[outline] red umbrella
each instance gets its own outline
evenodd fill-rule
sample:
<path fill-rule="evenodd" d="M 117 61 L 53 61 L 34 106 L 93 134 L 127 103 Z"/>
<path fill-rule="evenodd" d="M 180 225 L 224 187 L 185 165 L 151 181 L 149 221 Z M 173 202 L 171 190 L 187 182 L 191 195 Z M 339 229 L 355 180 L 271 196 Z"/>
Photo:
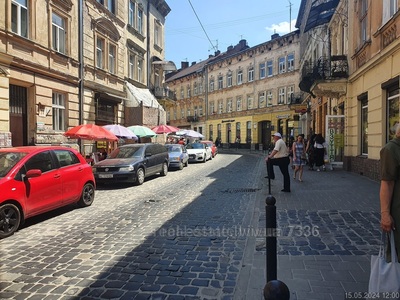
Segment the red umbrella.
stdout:
<path fill-rule="evenodd" d="M 165 133 L 169 133 L 179 131 L 180 129 L 176 127 L 168 125 L 159 125 L 152 128 L 152 129 L 155 133 L 160 134 Z"/>
<path fill-rule="evenodd" d="M 70 138 L 79 139 L 94 140 L 98 140 L 117 141 L 118 139 L 115 135 L 108 130 L 100 126 L 98 126 L 94 124 L 82 124 L 84 125 L 79 125 L 72 128 L 64 133 L 64 136 L 66 136 Z"/>

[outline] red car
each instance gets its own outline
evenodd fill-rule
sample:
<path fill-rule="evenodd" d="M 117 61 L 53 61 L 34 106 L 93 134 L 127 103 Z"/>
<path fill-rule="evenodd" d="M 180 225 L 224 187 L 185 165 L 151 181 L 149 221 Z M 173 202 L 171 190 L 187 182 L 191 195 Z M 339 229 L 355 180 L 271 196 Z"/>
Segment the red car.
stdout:
<path fill-rule="evenodd" d="M 214 158 L 218 153 L 218 147 L 216 147 L 215 143 L 212 141 L 202 141 L 200 142 L 206 144 L 210 147 L 212 154 L 212 158 Z"/>
<path fill-rule="evenodd" d="M 0 149 L 0 239 L 12 235 L 27 218 L 70 204 L 75 203 L 82 207 L 90 206 L 94 200 L 95 188 L 95 182 L 91 167 L 85 160 L 80 153 L 71 148 L 56 146 L 41 147 L 37 146 L 29 146 L 25 147 L 7 148 Z"/>

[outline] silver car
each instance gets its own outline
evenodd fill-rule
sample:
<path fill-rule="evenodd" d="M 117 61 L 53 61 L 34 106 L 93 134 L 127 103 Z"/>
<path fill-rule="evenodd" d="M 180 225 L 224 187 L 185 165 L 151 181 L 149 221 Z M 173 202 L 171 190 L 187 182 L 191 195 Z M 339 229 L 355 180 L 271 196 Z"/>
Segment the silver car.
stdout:
<path fill-rule="evenodd" d="M 169 161 L 169 168 L 177 168 L 180 170 L 184 169 L 182 168 L 188 166 L 189 159 L 189 155 L 188 154 L 185 146 L 180 144 L 167 144 L 164 146 L 168 149 Z"/>

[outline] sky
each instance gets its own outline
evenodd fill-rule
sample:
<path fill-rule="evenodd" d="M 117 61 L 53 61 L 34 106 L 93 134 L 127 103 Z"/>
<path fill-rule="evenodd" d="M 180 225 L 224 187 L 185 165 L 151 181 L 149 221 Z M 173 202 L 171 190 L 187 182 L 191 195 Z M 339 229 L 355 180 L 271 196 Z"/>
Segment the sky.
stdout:
<path fill-rule="evenodd" d="M 273 33 L 285 34 L 295 30 L 295 24 L 301 0 L 187 0 L 165 0 L 171 9 L 165 20 L 165 60 L 173 61 L 178 69 L 181 67 L 181 62 L 199 62 L 207 59 L 210 54 L 214 55 L 216 49 L 225 52 L 230 45 L 235 46 L 241 39 L 245 39 L 250 47 L 269 41 Z"/>

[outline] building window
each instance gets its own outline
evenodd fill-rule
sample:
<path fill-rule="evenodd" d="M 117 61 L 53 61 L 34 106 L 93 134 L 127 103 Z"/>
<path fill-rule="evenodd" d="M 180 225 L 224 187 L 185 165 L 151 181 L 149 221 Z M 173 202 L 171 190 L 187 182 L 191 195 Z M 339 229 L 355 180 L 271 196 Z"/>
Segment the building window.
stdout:
<path fill-rule="evenodd" d="M 382 24 L 384 24 L 397 12 L 398 8 L 397 0 L 383 0 L 383 11 Z"/>
<path fill-rule="evenodd" d="M 103 69 L 104 68 L 104 64 L 105 46 L 105 40 L 99 37 L 97 37 L 96 50 L 96 67 Z"/>
<path fill-rule="evenodd" d="M 227 87 L 231 87 L 232 85 L 232 73 L 228 73 L 227 76 Z"/>
<path fill-rule="evenodd" d="M 234 99 L 231 98 L 227 99 L 227 111 L 228 113 L 232 112 L 232 108 L 233 100 Z"/>
<path fill-rule="evenodd" d="M 203 90 L 203 83 L 201 80 L 199 83 L 199 94 L 202 94 Z"/>
<path fill-rule="evenodd" d="M 240 133 L 241 129 L 240 122 L 237 122 L 236 125 L 236 142 L 238 142 L 240 143 L 241 142 L 240 139 L 241 133 L 240 135 L 241 131 Z M 238 138 L 238 141 L 237 140 Z"/>
<path fill-rule="evenodd" d="M 210 90 L 211 92 L 214 91 L 214 80 L 212 77 L 210 80 Z"/>
<path fill-rule="evenodd" d="M 203 106 L 201 106 L 203 105 L 199 106 L 198 112 L 199 110 L 199 115 L 200 117 L 203 116 Z"/>
<path fill-rule="evenodd" d="M 254 81 L 254 69 L 252 66 L 250 69 L 249 67 L 248 74 L 248 82 L 250 82 Z"/>
<path fill-rule="evenodd" d="M 187 109 L 187 115 L 188 117 L 193 115 L 191 115 L 191 110 L 189 106 Z"/>
<path fill-rule="evenodd" d="M 64 131 L 65 129 L 65 109 L 66 111 L 65 104 L 65 95 L 63 94 L 57 93 L 53 93 L 52 98 L 52 110 L 53 126 L 53 130 L 58 131 Z"/>
<path fill-rule="evenodd" d="M 185 117 L 185 112 L 184 108 L 181 108 L 181 119 L 184 119 Z"/>
<path fill-rule="evenodd" d="M 248 95 L 247 98 L 247 108 L 248 110 L 253 109 L 253 99 L 252 95 Z"/>
<path fill-rule="evenodd" d="M 242 100 L 240 96 L 238 98 L 237 96 L 236 103 L 236 111 L 241 111 L 242 109 Z"/>
<path fill-rule="evenodd" d="M 160 22 L 156 20 L 155 19 L 154 30 L 154 44 L 160 47 L 161 47 L 162 43 L 161 36 L 161 29 Z"/>
<path fill-rule="evenodd" d="M 52 45 L 54 50 L 64 54 L 67 52 L 65 52 L 66 46 L 65 48 L 66 40 L 66 33 L 65 20 L 61 17 L 58 15 L 54 13 L 52 13 Z"/>
<path fill-rule="evenodd" d="M 239 70 L 237 74 L 237 85 L 238 85 L 242 84 L 243 80 L 243 74 L 242 70 Z"/>
<path fill-rule="evenodd" d="M 360 17 L 359 21 L 360 23 L 360 39 L 362 44 L 366 42 L 367 40 L 367 23 L 368 5 L 368 1 L 366 0 L 361 0 L 361 4 Z"/>
<path fill-rule="evenodd" d="M 108 10 L 112 13 L 115 14 L 115 0 L 97 0 L 97 2 L 103 5 Z"/>
<path fill-rule="evenodd" d="M 218 88 L 219 90 L 223 89 L 223 76 L 218 76 Z"/>
<path fill-rule="evenodd" d="M 273 76 L 273 61 L 271 60 L 267 62 L 267 76 L 269 77 Z"/>
<path fill-rule="evenodd" d="M 129 54 L 129 62 L 128 71 L 128 75 L 130 79 L 134 79 L 135 63 L 135 55 L 133 54 Z"/>
<path fill-rule="evenodd" d="M 281 87 L 283 88 L 279 88 L 278 100 L 278 104 L 285 104 L 285 98 L 286 96 L 285 89 L 286 91 L 285 87 Z"/>
<path fill-rule="evenodd" d="M 131 0 L 129 1 L 128 12 L 128 24 L 132 27 L 136 27 L 134 26 L 135 22 L 135 2 Z"/>
<path fill-rule="evenodd" d="M 269 107 L 273 105 L 273 94 L 272 90 L 268 90 L 270 91 L 267 91 L 267 106 Z"/>
<path fill-rule="evenodd" d="M 139 8 L 137 10 L 137 29 L 139 33 L 143 35 L 143 10 Z"/>
<path fill-rule="evenodd" d="M 214 106 L 214 101 L 211 101 L 210 104 L 210 114 L 215 114 L 215 106 L 214 108 L 215 104 Z"/>
<path fill-rule="evenodd" d="M 288 72 L 290 71 L 294 71 L 294 54 L 289 54 L 287 57 L 287 68 Z"/>
<path fill-rule="evenodd" d="M 292 100 L 294 92 L 294 86 L 291 86 L 287 87 L 287 99 L 286 103 L 290 103 L 288 104 L 292 103 Z"/>
<path fill-rule="evenodd" d="M 368 96 L 366 92 L 358 97 L 361 103 L 361 154 L 366 155 L 368 154 Z"/>
<path fill-rule="evenodd" d="M 260 63 L 259 66 L 259 78 L 262 79 L 266 77 L 266 66 L 265 61 L 264 63 Z"/>
<path fill-rule="evenodd" d="M 400 117 L 399 110 L 400 94 L 399 90 L 398 77 L 397 80 L 397 84 L 391 86 L 386 89 L 387 101 L 387 129 L 386 140 L 387 142 L 395 137 L 395 132 L 396 126 L 399 122 Z"/>
<path fill-rule="evenodd" d="M 218 114 L 222 114 L 223 112 L 223 100 L 219 100 L 218 103 Z"/>
<path fill-rule="evenodd" d="M 211 125 L 213 124 L 209 125 L 209 139 L 212 140 L 213 140 L 213 125 Z"/>
<path fill-rule="evenodd" d="M 143 59 L 138 57 L 137 62 L 137 80 L 138 82 L 142 82 L 143 78 Z"/>
<path fill-rule="evenodd" d="M 195 96 L 198 95 L 198 87 L 197 82 L 194 82 L 194 94 Z"/>
<path fill-rule="evenodd" d="M 252 123 L 251 121 L 247 121 L 246 124 L 246 143 L 251 143 L 252 139 L 251 141 L 251 127 Z"/>
<path fill-rule="evenodd" d="M 187 98 L 190 98 L 191 96 L 191 88 L 190 84 L 188 85 L 187 86 Z"/>
<path fill-rule="evenodd" d="M 181 87 L 180 92 L 180 98 L 183 99 L 184 99 L 184 89 L 185 88 Z"/>
<path fill-rule="evenodd" d="M 286 61 L 285 57 L 280 57 L 278 61 L 278 68 L 279 74 L 285 73 L 286 71 Z"/>
<path fill-rule="evenodd" d="M 28 26 L 29 22 L 28 17 L 28 0 L 13 0 L 12 3 L 11 19 L 12 31 L 13 32 L 23 37 L 28 38 Z"/>
<path fill-rule="evenodd" d="M 265 98 L 265 92 L 261 92 L 259 93 L 258 102 L 258 108 L 260 108 L 265 107 L 266 103 Z"/>
<path fill-rule="evenodd" d="M 110 73 L 115 74 L 116 72 L 116 68 L 115 70 L 116 64 L 116 48 L 115 46 L 110 44 L 109 47 L 109 54 L 108 52 L 109 60 L 108 64 L 109 62 L 108 68 Z"/>

